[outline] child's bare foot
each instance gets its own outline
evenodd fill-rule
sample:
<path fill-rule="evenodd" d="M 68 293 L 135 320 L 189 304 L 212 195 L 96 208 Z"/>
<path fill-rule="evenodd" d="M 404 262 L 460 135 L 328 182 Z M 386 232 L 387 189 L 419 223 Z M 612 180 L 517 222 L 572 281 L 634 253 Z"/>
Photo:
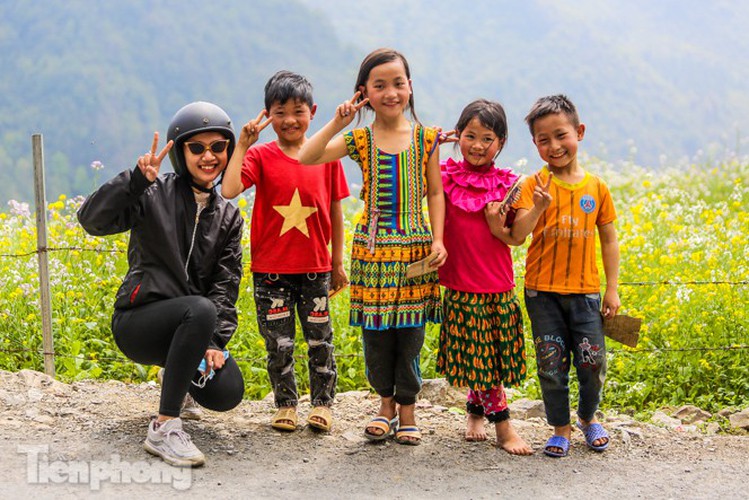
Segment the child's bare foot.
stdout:
<path fill-rule="evenodd" d="M 533 452 L 532 448 L 518 435 L 509 419 L 495 424 L 497 439 L 497 445 L 499 446 L 507 452 L 514 455 L 531 455 Z"/>
<path fill-rule="evenodd" d="M 396 416 L 396 404 L 393 397 L 381 397 L 381 405 L 377 417 L 384 417 L 389 421 L 393 421 Z M 375 422 L 371 422 L 365 429 L 365 434 L 374 437 L 379 437 L 387 432 L 382 425 L 371 425 Z"/>
<path fill-rule="evenodd" d="M 469 412 L 467 419 L 467 425 L 465 435 L 465 440 L 471 442 L 487 441 L 487 437 L 484 422 L 484 416 L 471 414 Z"/>

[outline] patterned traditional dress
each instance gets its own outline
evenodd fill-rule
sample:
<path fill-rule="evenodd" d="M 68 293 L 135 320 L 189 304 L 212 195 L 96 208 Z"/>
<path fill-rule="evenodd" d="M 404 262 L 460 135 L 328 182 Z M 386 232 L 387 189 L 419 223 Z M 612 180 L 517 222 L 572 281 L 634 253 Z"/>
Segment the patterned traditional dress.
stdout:
<path fill-rule="evenodd" d="M 372 130 L 368 127 L 352 130 L 344 135 L 350 157 L 360 165 L 363 175 L 363 187 L 361 193 L 365 206 L 354 232 L 350 277 L 351 287 L 350 324 L 372 330 L 421 326 L 428 322 L 439 322 L 441 318 L 440 293 L 436 271 L 410 280 L 405 275 L 407 265 L 427 257 L 431 250 L 432 236 L 423 214 L 423 199 L 426 193 L 426 168 L 428 160 L 436 147 L 437 130 L 416 124 L 413 129 L 412 141 L 409 148 L 397 154 L 390 154 L 379 150 L 374 142 Z"/>

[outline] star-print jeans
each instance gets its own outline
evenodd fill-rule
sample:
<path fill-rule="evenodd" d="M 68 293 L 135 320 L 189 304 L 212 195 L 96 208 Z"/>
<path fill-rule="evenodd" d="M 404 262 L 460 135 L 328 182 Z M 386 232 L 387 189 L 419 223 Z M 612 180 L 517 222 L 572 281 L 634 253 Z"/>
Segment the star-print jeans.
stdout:
<path fill-rule="evenodd" d="M 276 406 L 298 406 L 298 396 L 294 370 L 294 344 L 296 328 L 296 315 L 298 315 L 304 338 L 308 346 L 308 362 L 310 382 L 311 402 L 312 406 L 329 406 L 333 403 L 337 378 L 336 366 L 333 354 L 334 348 L 332 342 L 333 334 L 329 314 L 328 297 L 331 275 L 327 273 L 283 274 L 253 273 L 254 293 L 259 331 L 264 339 L 267 352 L 267 368 L 274 395 Z"/>
<path fill-rule="evenodd" d="M 589 422 L 594 416 L 600 402 L 606 371 L 606 356 L 602 320 L 600 294 L 563 294 L 525 289 L 525 303 L 531 323 L 536 353 L 538 372 L 548 423 L 553 426 L 563 426 L 570 423 L 569 381 L 570 356 L 575 367 L 579 385 L 578 418 Z"/>

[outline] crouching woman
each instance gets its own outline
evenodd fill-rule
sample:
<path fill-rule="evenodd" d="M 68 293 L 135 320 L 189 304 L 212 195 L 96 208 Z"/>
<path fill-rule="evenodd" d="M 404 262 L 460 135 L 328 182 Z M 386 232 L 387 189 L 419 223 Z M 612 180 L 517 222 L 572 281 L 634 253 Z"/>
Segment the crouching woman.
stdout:
<path fill-rule="evenodd" d="M 144 448 L 170 464 L 180 466 L 200 466 L 206 461 L 204 456 L 183 429 L 179 411 L 188 392 L 201 406 L 218 411 L 226 411 L 238 405 L 243 396 L 244 384 L 239 367 L 228 353 L 227 345 L 237 326 L 236 302 L 242 272 L 241 243 L 243 220 L 239 211 L 216 193 L 214 189 L 236 144 L 230 118 L 220 107 L 206 102 L 194 102 L 180 109 L 170 123 L 167 136 L 168 143 L 158 152 L 158 132 L 154 136 L 150 150 L 138 159 L 136 167 L 120 173 L 89 196 L 78 211 L 78 220 L 88 233 L 98 236 L 130 231 L 128 258 L 129 269 L 116 296 L 112 325 L 115 342 L 127 357 L 138 363 L 164 367 L 158 416 L 150 421 Z M 175 173 L 159 174 L 161 163 L 168 153 Z"/>

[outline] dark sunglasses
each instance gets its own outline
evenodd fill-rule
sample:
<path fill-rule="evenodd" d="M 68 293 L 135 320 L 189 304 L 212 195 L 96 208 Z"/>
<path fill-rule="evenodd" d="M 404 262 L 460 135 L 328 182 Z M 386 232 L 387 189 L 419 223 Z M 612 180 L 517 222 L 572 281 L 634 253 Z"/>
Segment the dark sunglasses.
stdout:
<path fill-rule="evenodd" d="M 203 155 L 206 149 L 210 149 L 213 154 L 218 154 L 224 152 L 227 148 L 230 141 L 229 139 L 225 139 L 219 140 L 213 142 L 207 146 L 205 144 L 198 142 L 185 142 L 185 144 L 188 148 L 191 153 L 195 155 Z"/>

